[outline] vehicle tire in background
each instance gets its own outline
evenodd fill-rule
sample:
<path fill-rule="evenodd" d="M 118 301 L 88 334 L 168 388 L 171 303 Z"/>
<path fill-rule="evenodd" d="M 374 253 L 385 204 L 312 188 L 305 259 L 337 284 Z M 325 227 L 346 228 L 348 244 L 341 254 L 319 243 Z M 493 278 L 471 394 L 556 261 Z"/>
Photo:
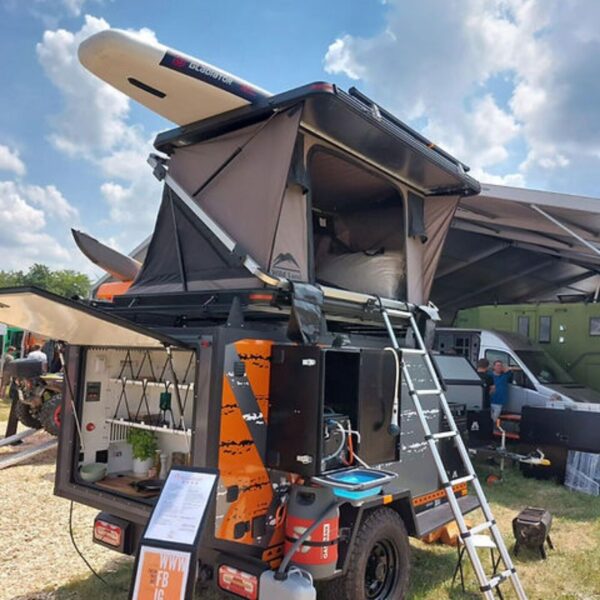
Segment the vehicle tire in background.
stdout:
<path fill-rule="evenodd" d="M 58 436 L 60 429 L 60 420 L 62 404 L 62 395 L 57 393 L 44 401 L 38 413 L 39 420 L 44 430 L 54 436 Z"/>
<path fill-rule="evenodd" d="M 36 413 L 32 412 L 31 408 L 28 404 L 18 401 L 16 407 L 16 414 L 19 421 L 26 427 L 35 429 L 39 429 L 43 426 Z"/>
<path fill-rule="evenodd" d="M 349 559 L 349 567 L 345 575 L 319 586 L 323 598 L 329 600 L 404 600 L 407 596 L 410 574 L 410 548 L 408 536 L 404 523 L 396 511 L 389 508 L 380 508 L 369 514 L 360 525 Z"/>

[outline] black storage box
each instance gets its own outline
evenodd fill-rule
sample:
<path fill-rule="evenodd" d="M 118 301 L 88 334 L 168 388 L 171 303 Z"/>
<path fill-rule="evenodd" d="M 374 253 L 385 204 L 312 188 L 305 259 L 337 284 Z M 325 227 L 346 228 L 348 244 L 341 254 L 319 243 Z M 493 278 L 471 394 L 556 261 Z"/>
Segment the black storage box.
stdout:
<path fill-rule="evenodd" d="M 593 412 L 584 410 L 543 408 L 524 406 L 520 426 L 521 441 L 528 444 L 556 446 L 579 451 L 594 453 L 600 453 L 600 412 Z"/>
<path fill-rule="evenodd" d="M 33 378 L 41 376 L 44 372 L 44 363 L 36 359 L 16 359 L 5 364 L 4 369 L 4 373 L 10 376 L 18 378 Z"/>
<path fill-rule="evenodd" d="M 345 466 L 342 461 L 323 461 L 330 453 L 330 445 L 326 439 L 327 423 L 334 415 L 336 421 L 343 423 L 349 419 L 353 429 L 360 431 L 361 440 L 358 448 L 354 437 L 355 449 L 363 460 L 372 465 L 399 460 L 399 435 L 393 436 L 388 432 L 394 395 L 395 373 L 395 361 L 391 353 L 380 350 L 324 349 L 314 346 L 275 345 L 272 352 L 267 447 L 268 467 L 294 472 L 304 476 L 315 476 L 327 471 Z"/>

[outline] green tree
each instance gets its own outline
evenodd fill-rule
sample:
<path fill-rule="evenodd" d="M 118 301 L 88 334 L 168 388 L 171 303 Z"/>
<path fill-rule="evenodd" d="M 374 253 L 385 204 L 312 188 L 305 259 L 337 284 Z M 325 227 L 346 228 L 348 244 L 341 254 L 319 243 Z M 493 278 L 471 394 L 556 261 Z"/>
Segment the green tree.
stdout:
<path fill-rule="evenodd" d="M 65 297 L 79 296 L 85 298 L 88 294 L 91 286 L 91 282 L 87 275 L 71 270 L 52 270 L 45 265 L 39 264 L 33 264 L 27 272 L 19 271 L 8 271 L 0 270 L 0 288 L 24 286 L 35 286 Z"/>

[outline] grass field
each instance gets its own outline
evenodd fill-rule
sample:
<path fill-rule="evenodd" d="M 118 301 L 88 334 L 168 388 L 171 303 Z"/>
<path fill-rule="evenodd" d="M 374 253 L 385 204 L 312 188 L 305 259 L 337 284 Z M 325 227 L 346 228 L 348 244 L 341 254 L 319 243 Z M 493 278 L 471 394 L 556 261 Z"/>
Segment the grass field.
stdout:
<path fill-rule="evenodd" d="M 74 529 L 78 544 L 108 585 L 91 575 L 74 550 L 67 535 L 68 502 L 52 495 L 54 455 L 49 453 L 24 465 L 0 471 L 0 540 L 4 540 L 0 552 L 0 599 L 39 600 L 126 600 L 132 561 L 91 543 L 91 526 L 95 510 L 81 506 L 75 508 Z M 600 498 L 574 493 L 557 484 L 523 478 L 515 469 L 508 472 L 504 482 L 486 489 L 495 514 L 507 541 L 512 549 L 511 520 L 526 505 L 549 508 L 554 517 L 552 536 L 556 549 L 548 552 L 548 559 L 544 562 L 533 552 L 523 550 L 515 561 L 530 600 L 600 600 Z M 466 600 L 479 598 L 472 572 L 467 568 L 468 593 L 450 588 L 450 581 L 456 561 L 456 549 L 412 541 L 413 562 L 411 600 Z M 8 405 L 0 401 L 0 434 L 8 414 Z M 202 593 L 197 596 L 207 600 L 217 598 L 213 593 Z M 490 467 L 480 466 L 480 475 L 485 476 Z M 507 599 L 511 597 L 509 588 L 505 586 Z"/>

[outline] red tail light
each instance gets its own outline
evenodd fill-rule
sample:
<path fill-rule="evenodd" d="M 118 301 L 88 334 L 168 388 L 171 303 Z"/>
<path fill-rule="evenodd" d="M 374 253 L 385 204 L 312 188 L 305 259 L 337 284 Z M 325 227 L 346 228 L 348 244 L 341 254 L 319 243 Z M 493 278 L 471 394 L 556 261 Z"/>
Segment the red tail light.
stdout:
<path fill-rule="evenodd" d="M 258 597 L 258 580 L 257 576 L 251 574 L 234 568 L 227 565 L 220 565 L 218 572 L 218 584 L 220 588 L 228 592 L 250 600 L 256 600 Z"/>

